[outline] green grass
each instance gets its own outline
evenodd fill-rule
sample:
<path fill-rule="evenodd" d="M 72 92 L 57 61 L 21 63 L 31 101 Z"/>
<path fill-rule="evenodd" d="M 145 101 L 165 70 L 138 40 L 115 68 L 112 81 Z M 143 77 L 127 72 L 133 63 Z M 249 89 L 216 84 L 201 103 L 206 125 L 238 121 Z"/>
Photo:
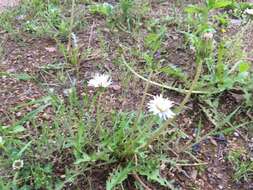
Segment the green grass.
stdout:
<path fill-rule="evenodd" d="M 244 115 L 253 110 L 252 89 L 252 66 L 243 47 L 243 35 L 239 35 L 234 39 L 218 32 L 227 27 L 231 15 L 240 12 L 239 18 L 245 22 L 242 31 L 246 31 L 250 26 L 250 18 L 242 11 L 252 6 L 225 0 L 221 1 L 209 0 L 200 5 L 188 5 L 169 15 L 149 15 L 154 6 L 149 2 L 138 0 L 120 0 L 117 4 L 97 3 L 90 1 L 67 1 L 61 2 L 57 0 L 47 1 L 34 0 L 23 2 L 18 8 L 1 13 L 0 22 L 1 29 L 19 43 L 25 38 L 23 34 L 34 39 L 49 38 L 53 40 L 62 57 L 59 61 L 39 68 L 40 75 L 32 76 L 28 73 L 11 73 L 1 70 L 0 77 L 17 79 L 22 82 L 30 81 L 43 89 L 44 97 L 17 105 L 8 109 L 16 113 L 28 107 L 34 107 L 19 118 L 8 112 L 0 122 L 0 189 L 62 189 L 71 183 L 78 186 L 79 178 L 86 179 L 87 188 L 93 189 L 89 183 L 92 171 L 104 170 L 106 174 L 104 184 L 106 190 L 126 189 L 128 178 L 135 178 L 133 186 L 138 189 L 145 189 L 145 184 L 148 183 L 174 190 L 174 179 L 162 175 L 164 164 L 168 171 L 177 171 L 180 166 L 198 167 L 199 172 L 204 172 L 206 161 L 196 157 L 192 151 L 194 146 L 215 135 L 231 135 L 234 131 L 242 129 L 248 134 L 248 129 L 252 124 L 252 119 Z M 102 71 L 118 78 L 122 90 L 113 98 L 127 102 L 129 97 L 135 95 L 137 100 L 130 109 L 118 108 L 113 104 L 111 88 L 89 88 L 81 70 L 84 64 L 89 64 L 92 63 L 97 72 Z M 158 91 L 167 96 L 173 93 L 176 102 L 172 110 L 176 116 L 165 121 L 146 111 L 147 101 Z M 168 39 L 174 31 L 183 38 L 179 48 L 186 52 L 192 51 L 194 73 L 189 73 L 180 67 L 181 57 L 178 57 L 178 63 L 168 63 Z M 235 172 L 232 180 L 245 182 L 252 177 L 252 163 L 248 159 L 240 160 L 241 153 L 236 150 L 230 150 L 227 159 Z M 192 110 L 195 114 L 202 113 L 193 124 L 197 129 L 197 135 L 189 134 L 190 128 L 181 127 L 181 119 L 189 108 L 188 102 L 195 106 Z M 239 90 L 242 101 L 226 114 L 221 109 L 224 104 L 222 95 Z M 59 93 L 50 87 L 41 75 L 51 75 L 53 82 L 65 93 Z M 83 31 L 89 34 L 88 42 L 83 42 L 79 37 Z M 13 162 L 23 160 L 24 164 L 21 168 L 13 168 Z M 95 51 L 99 52 L 100 62 L 93 61 Z M 166 2 L 161 1 L 155 8 L 161 10 Z M 219 12 L 221 9 L 234 11 L 225 13 Z M 4 49 L 0 48 L 0 55 L 4 55 Z M 205 129 L 206 122 L 211 124 Z M 98 39 L 97 43 L 94 39 L 94 34 Z M 114 66 L 107 66 L 109 61 Z M 176 10 L 176 3 L 172 9 Z M 118 69 L 112 71 L 110 67 Z M 108 99 L 112 100 L 108 105 Z M 89 76 L 91 71 L 87 70 Z"/>

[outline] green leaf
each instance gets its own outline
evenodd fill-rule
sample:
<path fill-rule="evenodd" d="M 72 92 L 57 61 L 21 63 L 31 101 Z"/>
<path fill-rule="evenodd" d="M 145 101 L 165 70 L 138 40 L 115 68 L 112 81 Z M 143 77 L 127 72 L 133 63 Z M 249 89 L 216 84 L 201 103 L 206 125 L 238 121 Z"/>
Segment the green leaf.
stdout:
<path fill-rule="evenodd" d="M 20 73 L 22 74 L 12 75 L 19 80 L 24 81 L 32 80 L 34 78 L 26 73 Z"/>
<path fill-rule="evenodd" d="M 5 76 L 14 78 L 18 80 L 25 81 L 32 80 L 33 78 L 33 77 L 26 73 L 20 73 L 18 74 L 14 73 L 16 74 L 5 72 L 0 72 L 0 76 Z"/>
<path fill-rule="evenodd" d="M 146 176 L 147 176 L 148 180 L 151 180 L 156 182 L 163 186 L 169 187 L 172 188 L 172 186 L 171 182 L 170 182 L 166 179 L 161 176 L 160 173 L 159 169 L 158 168 L 151 170 L 147 168 L 148 169 L 143 169 L 139 171 L 140 174 Z"/>
<path fill-rule="evenodd" d="M 14 126 L 10 126 L 12 127 L 6 126 L 1 126 L 2 129 L 7 131 L 7 133 L 12 134 L 14 134 L 22 132 L 26 130 L 22 125 L 16 125 Z"/>
<path fill-rule="evenodd" d="M 225 1 L 227 0 L 219 0 L 217 1 L 216 1 L 214 5 L 211 7 L 214 9 L 220 8 L 224 8 L 233 4 L 232 3 L 230 0 Z"/>
<path fill-rule="evenodd" d="M 16 122 L 13 126 L 21 125 L 28 121 L 31 121 L 33 119 L 41 112 L 50 105 L 52 104 L 50 103 L 46 103 L 48 104 L 42 105 L 36 109 L 26 114 L 23 118 Z"/>
<path fill-rule="evenodd" d="M 25 150 L 31 145 L 32 141 L 30 141 L 18 152 L 17 156 L 20 158 Z"/>
<path fill-rule="evenodd" d="M 165 29 L 163 28 L 161 28 L 160 31 L 159 31 L 156 33 L 150 33 L 145 37 L 144 42 L 145 40 L 145 45 L 149 48 L 154 52 L 156 52 L 161 46 L 162 40 L 164 36 L 165 32 Z"/>
<path fill-rule="evenodd" d="M 114 188 L 115 187 L 123 182 L 128 176 L 131 171 L 132 173 L 133 167 L 131 163 L 129 163 L 126 167 L 122 169 L 123 168 L 120 168 L 114 171 L 113 175 L 112 173 L 109 180 L 107 180 L 106 185 L 106 190 L 113 190 Z"/>
<path fill-rule="evenodd" d="M 88 154 L 84 153 L 82 154 L 82 158 L 77 160 L 75 163 L 77 165 L 84 162 L 88 162 L 92 160 L 90 156 Z"/>
<path fill-rule="evenodd" d="M 160 69 L 160 71 L 165 73 L 169 76 L 177 78 L 181 80 L 186 81 L 187 79 L 186 75 L 185 74 L 181 69 L 173 66 L 166 66 L 168 67 L 164 67 Z"/>
<path fill-rule="evenodd" d="M 250 68 L 250 65 L 247 63 L 241 63 L 239 66 L 239 71 L 240 73 L 244 72 L 248 72 Z"/>
<path fill-rule="evenodd" d="M 185 12 L 191 14 L 196 13 L 200 13 L 204 11 L 205 10 L 201 7 L 193 5 L 188 6 L 186 9 L 185 7 Z"/>
<path fill-rule="evenodd" d="M 89 11 L 93 14 L 98 14 L 102 15 L 107 16 L 111 15 L 113 10 L 113 6 L 111 4 L 107 3 L 103 3 L 103 4 L 98 3 L 96 4 L 90 5 L 89 7 Z"/>

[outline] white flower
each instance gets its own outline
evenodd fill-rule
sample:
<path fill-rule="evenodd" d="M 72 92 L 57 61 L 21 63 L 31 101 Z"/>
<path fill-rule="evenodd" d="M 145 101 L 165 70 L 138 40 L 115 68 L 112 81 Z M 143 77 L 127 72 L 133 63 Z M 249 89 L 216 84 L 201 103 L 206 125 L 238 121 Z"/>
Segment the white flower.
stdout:
<path fill-rule="evenodd" d="M 95 88 L 99 87 L 103 87 L 105 88 L 111 85 L 112 83 L 112 81 L 109 75 L 102 74 L 98 74 L 98 72 L 90 81 L 89 79 L 88 86 L 96 87 Z"/>
<path fill-rule="evenodd" d="M 12 165 L 13 170 L 18 170 L 22 168 L 24 164 L 23 160 L 15 160 Z"/>
<path fill-rule="evenodd" d="M 253 15 L 253 9 L 247 9 L 246 8 L 245 13 L 249 15 Z"/>
<path fill-rule="evenodd" d="M 173 102 L 167 99 L 162 97 L 162 95 L 158 96 L 154 96 L 154 99 L 152 100 L 148 103 L 148 107 L 150 112 L 153 112 L 154 115 L 158 115 L 161 118 L 165 120 L 171 118 L 173 118 L 175 115 L 175 113 L 171 111 L 171 107 L 173 106 Z"/>

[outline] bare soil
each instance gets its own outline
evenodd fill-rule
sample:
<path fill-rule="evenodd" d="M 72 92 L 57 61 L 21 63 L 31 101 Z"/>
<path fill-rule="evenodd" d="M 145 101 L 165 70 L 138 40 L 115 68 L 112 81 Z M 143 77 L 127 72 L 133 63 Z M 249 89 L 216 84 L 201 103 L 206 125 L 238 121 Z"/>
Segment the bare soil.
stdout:
<path fill-rule="evenodd" d="M 19 4 L 20 0 L 0 0 L 0 12 L 7 8 L 17 6 Z"/>

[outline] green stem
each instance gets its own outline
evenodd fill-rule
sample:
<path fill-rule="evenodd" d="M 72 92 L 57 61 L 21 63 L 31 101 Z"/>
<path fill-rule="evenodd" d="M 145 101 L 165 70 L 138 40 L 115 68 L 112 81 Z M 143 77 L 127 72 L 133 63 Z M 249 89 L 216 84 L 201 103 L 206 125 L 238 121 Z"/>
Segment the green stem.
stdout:
<path fill-rule="evenodd" d="M 71 34 L 73 29 L 74 19 L 74 14 L 75 4 L 75 0 L 72 0 L 71 14 L 70 23 L 69 31 L 68 42 L 67 50 L 69 53 L 71 46 Z"/>
<path fill-rule="evenodd" d="M 101 115 L 100 108 L 101 102 L 101 98 L 103 94 L 103 92 L 100 88 L 98 98 L 97 108 L 96 115 L 96 126 L 95 130 L 98 131 L 98 134 L 102 133 L 101 132 Z"/>
<path fill-rule="evenodd" d="M 146 100 L 147 92 L 150 86 L 150 81 L 153 75 L 153 70 L 152 70 L 149 75 L 148 80 L 145 87 L 144 92 L 144 94 L 142 98 L 141 103 L 139 107 L 139 108 L 136 119 L 133 126 L 132 130 L 130 134 L 131 134 L 131 139 L 133 139 L 128 142 L 130 143 L 127 143 L 125 153 L 128 154 L 131 150 L 134 145 L 138 139 L 138 137 L 135 138 L 135 135 L 138 134 L 137 130 L 138 128 L 137 127 L 141 114 L 141 113 L 143 109 L 145 100 Z M 137 133 L 135 133 L 136 131 Z"/>
<path fill-rule="evenodd" d="M 148 80 L 145 87 L 143 96 L 141 102 L 141 104 L 140 104 L 136 119 L 136 120 L 133 126 L 133 130 L 131 131 L 135 132 L 137 128 L 138 123 L 140 119 L 141 113 L 143 109 L 145 100 L 146 100 L 147 92 L 150 86 L 150 82 L 153 75 L 153 71 L 151 71 L 149 75 Z"/>

